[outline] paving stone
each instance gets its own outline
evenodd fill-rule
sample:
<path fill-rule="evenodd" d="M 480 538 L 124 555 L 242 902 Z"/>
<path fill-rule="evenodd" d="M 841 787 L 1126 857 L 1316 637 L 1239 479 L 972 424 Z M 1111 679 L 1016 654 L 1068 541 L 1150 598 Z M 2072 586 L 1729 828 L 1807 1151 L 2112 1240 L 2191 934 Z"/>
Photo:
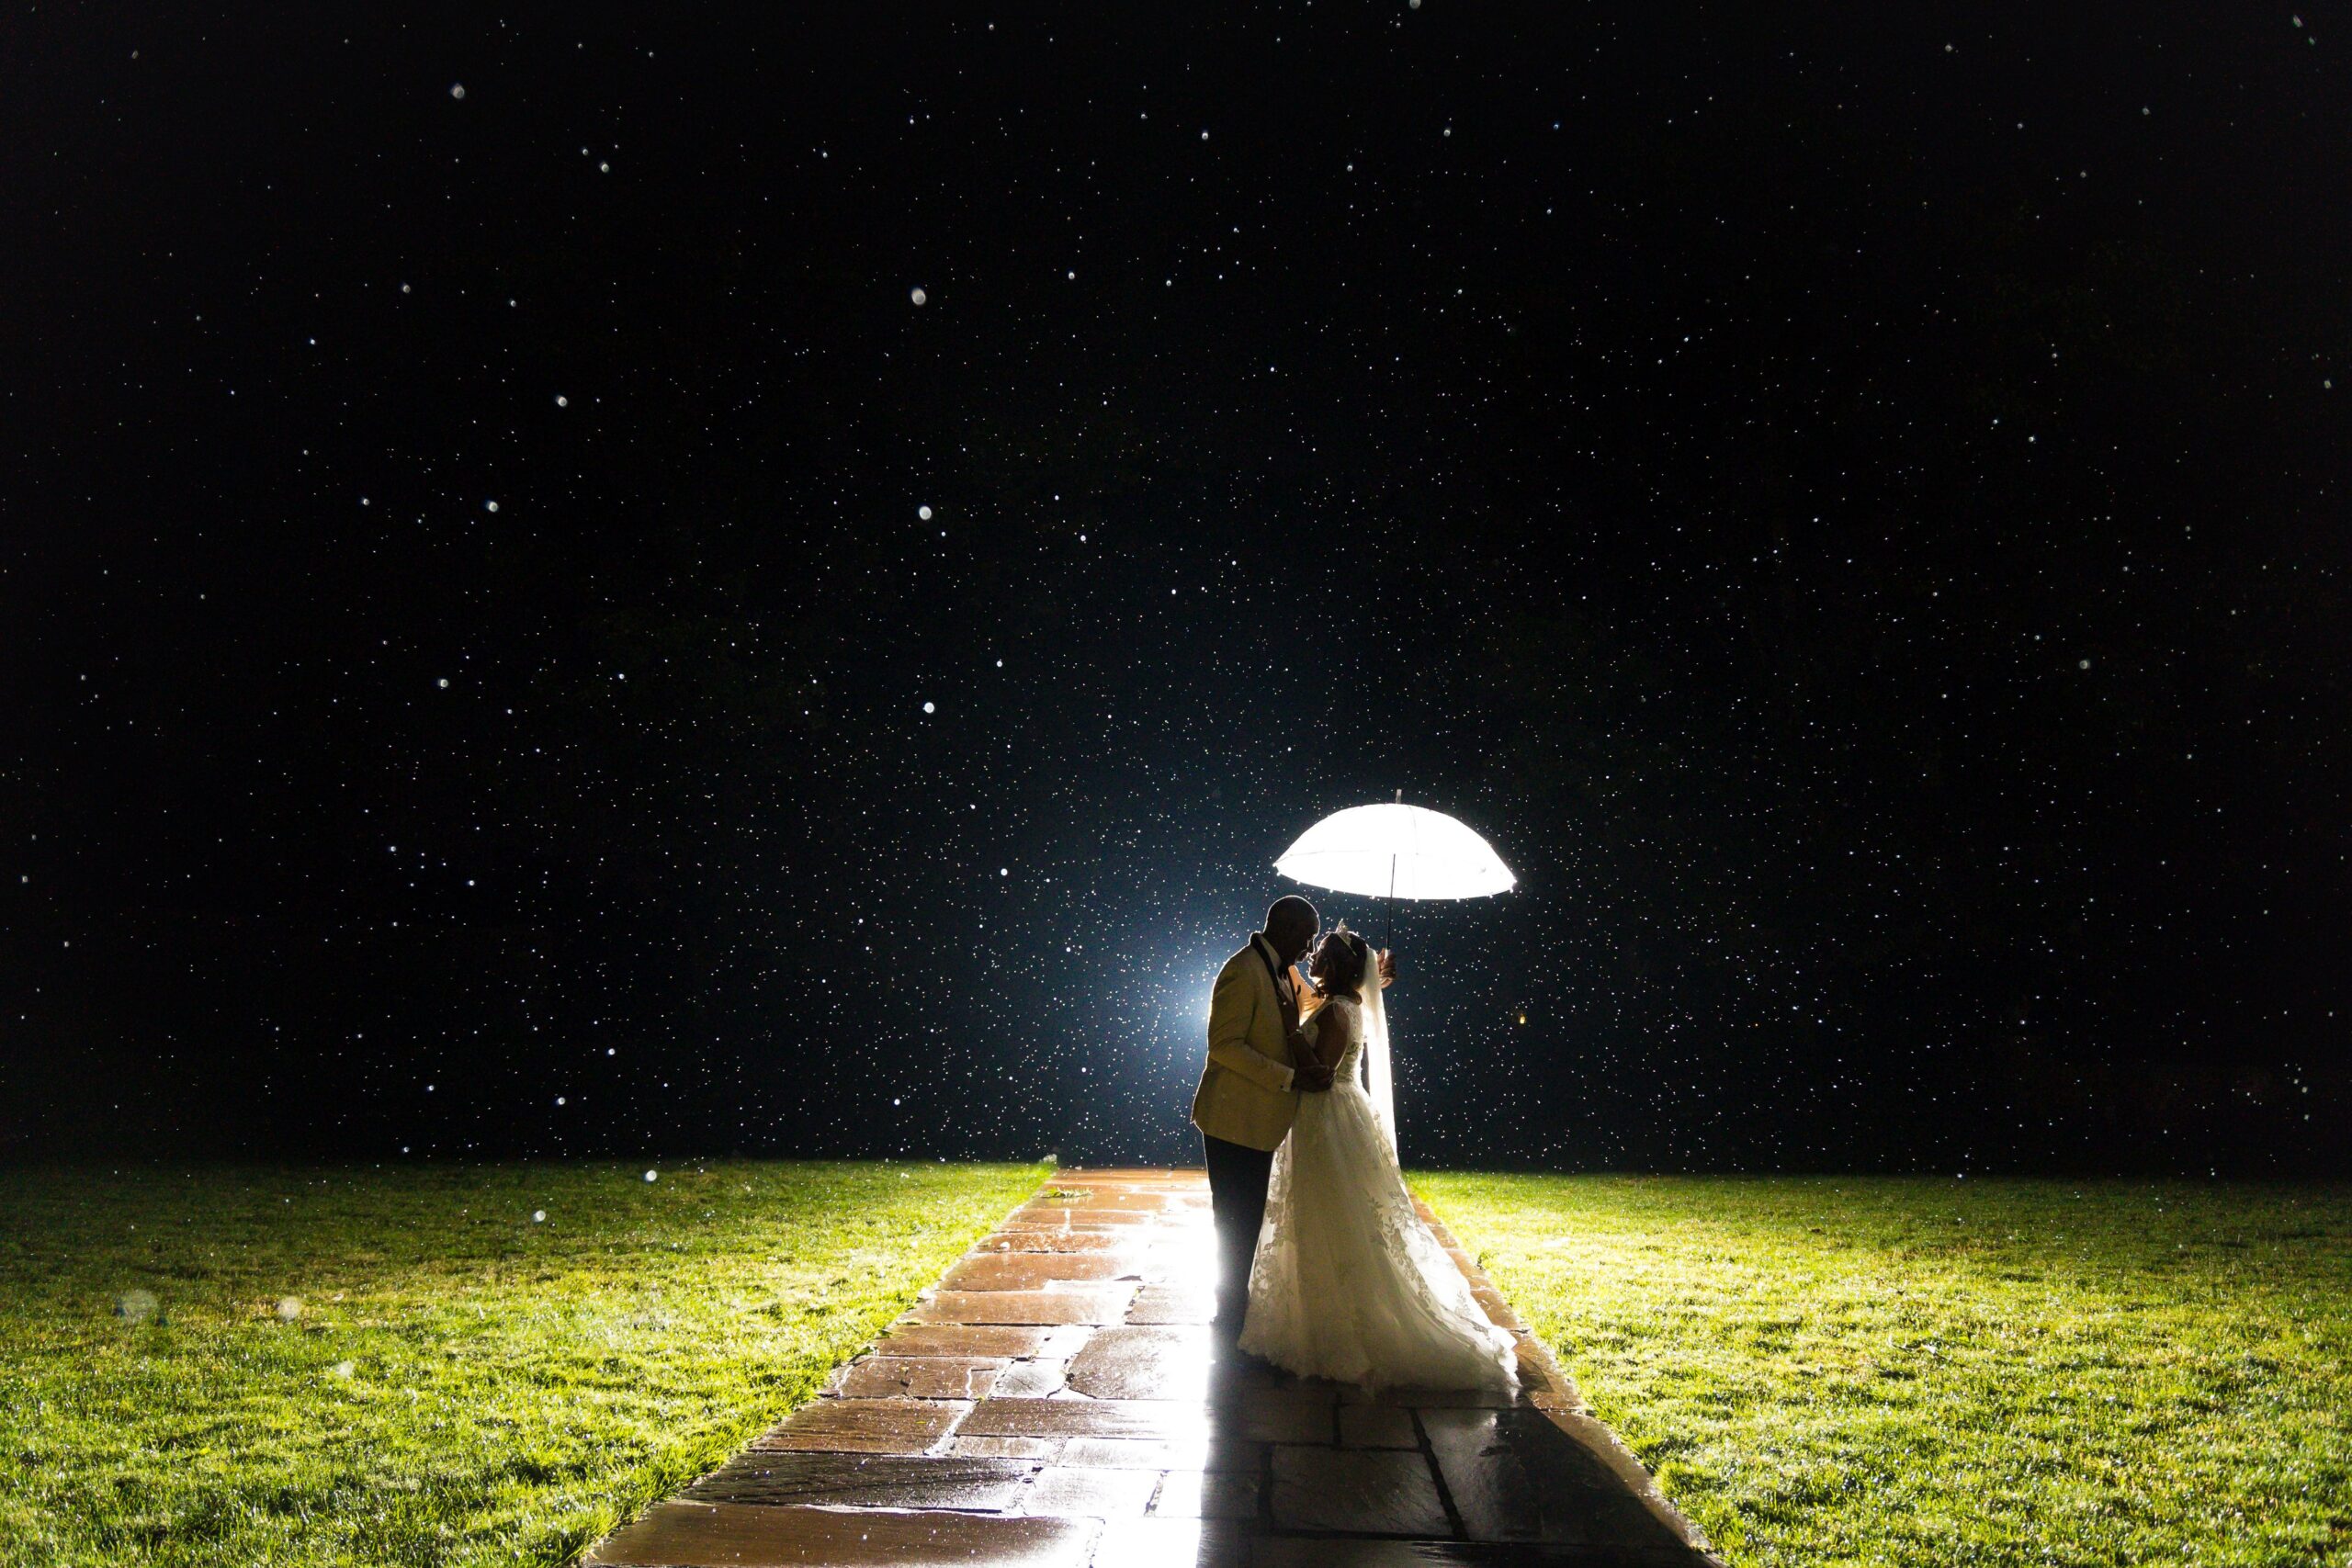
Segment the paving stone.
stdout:
<path fill-rule="evenodd" d="M 897 1512 L 673 1502 L 660 1504 L 592 1549 L 582 1568 L 861 1568 L 867 1564 L 909 1568 L 1080 1568 L 1090 1561 L 1098 1527 L 1089 1520 L 1046 1517 L 1004 1517 L 949 1512 Z"/>
<path fill-rule="evenodd" d="M 1272 1516 L 1276 1525 L 1283 1529 L 1431 1537 L 1450 1536 L 1451 1529 L 1425 1457 L 1417 1451 L 1278 1446 L 1272 1451 Z"/>
<path fill-rule="evenodd" d="M 1395 1406 L 1341 1404 L 1338 1409 L 1340 1442 L 1344 1449 L 1419 1449 L 1419 1439 L 1409 1410 Z"/>
<path fill-rule="evenodd" d="M 900 1397 L 971 1400 L 986 1397 L 991 1393 L 1001 1370 L 1009 1363 L 990 1359 L 868 1356 L 839 1371 L 828 1391 L 829 1395 L 854 1397 Z"/>
<path fill-rule="evenodd" d="M 1010 1510 L 1040 1467 L 1001 1459 L 968 1457 L 917 1457 L 800 1453 L 755 1453 L 741 1455 L 689 1486 L 683 1499 L 708 1503 L 803 1505 L 1002 1512 Z"/>
<path fill-rule="evenodd" d="M 962 1357 L 1010 1359 L 1037 1355 L 1049 1331 L 1038 1326 L 940 1325 L 903 1323 L 893 1326 L 874 1348 L 879 1357 Z"/>
<path fill-rule="evenodd" d="M 1297 1444 L 1331 1444 L 1337 1438 L 1335 1388 L 1327 1382 L 1283 1390 L 1245 1389 L 1220 1409 L 1230 1409 L 1230 1416 L 1222 1416 L 1219 1422 L 1239 1436 L 1258 1441 Z"/>
<path fill-rule="evenodd" d="M 1057 1359 L 1036 1358 L 1011 1364 L 997 1381 L 991 1392 L 996 1397 L 1013 1398 L 1047 1398 L 1064 1390 L 1069 1362 Z"/>
<path fill-rule="evenodd" d="M 1159 1476 L 1148 1471 L 1058 1465 L 1043 1470 L 1020 1502 L 1023 1514 L 1080 1516 L 1107 1519 L 1141 1517 L 1146 1512 L 1159 1483 Z"/>
<path fill-rule="evenodd" d="M 974 1405 L 958 1401 L 841 1398 L 815 1400 L 797 1412 L 782 1425 L 752 1441 L 752 1449 L 763 1451 L 813 1451 L 921 1454 L 940 1447 Z"/>
<path fill-rule="evenodd" d="M 1208 1210 L 1209 1198 L 1204 1190 L 1170 1182 L 1148 1183 L 1125 1183 L 1091 1180 L 1084 1183 L 1057 1184 L 1049 1190 L 1078 1194 L 1074 1199 L 1063 1200 L 1044 1199 L 1039 1201 L 1070 1201 L 1137 1208 L 1157 1206 L 1165 1209 Z"/>
<path fill-rule="evenodd" d="M 1190 1438 L 1163 1439 L 1081 1437 L 1069 1438 L 1061 1451 L 1064 1462 L 1099 1467 L 1145 1469 L 1154 1471 L 1201 1470 L 1221 1473 L 1258 1474 L 1264 1466 L 1267 1444 L 1234 1438 L 1204 1434 Z"/>
<path fill-rule="evenodd" d="M 954 1456 L 1051 1461 L 1059 1457 L 1065 1445 L 1060 1439 L 1020 1437 L 976 1437 L 959 1436 L 953 1439 L 947 1451 Z"/>
<path fill-rule="evenodd" d="M 1099 1399 L 1204 1399 L 1210 1395 L 1215 1349 L 1208 1329 L 1198 1326 L 1121 1326 L 1101 1327 L 1069 1365 L 1069 1385 L 1075 1390 Z"/>
<path fill-rule="evenodd" d="M 1252 1545 L 1245 1527 L 1237 1523 L 1210 1519 L 1155 1517 L 1143 1519 L 1105 1522 L 1092 1559 L 1096 1568 L 1250 1568 Z"/>
<path fill-rule="evenodd" d="M 1198 1404 L 1184 1402 L 993 1398 L 974 1406 L 962 1429 L 969 1435 L 1134 1438 L 1163 1440 L 1207 1435 L 1207 1416 Z"/>
<path fill-rule="evenodd" d="M 1257 1472 L 1221 1472 L 1196 1469 L 1172 1471 L 1162 1477 L 1150 1511 L 1156 1516 L 1254 1520 L 1258 1513 L 1259 1480 Z"/>
<path fill-rule="evenodd" d="M 1206 1325 L 1215 1318 L 1216 1303 L 1214 1291 L 1204 1285 L 1178 1284 L 1147 1284 L 1137 1293 L 1126 1315 L 1127 1323 L 1140 1325 Z"/>
<path fill-rule="evenodd" d="M 1139 1245 L 1136 1238 L 1118 1231 L 1081 1232 L 1025 1229 L 1014 1231 L 999 1231 L 977 1245 L 974 1251 L 986 1254 L 1040 1253 L 1129 1252 Z"/>
<path fill-rule="evenodd" d="M 1060 1325 L 1047 1328 L 1036 1354 L 1040 1357 L 1068 1360 L 1080 1353 L 1099 1329 L 1095 1325 Z"/>
<path fill-rule="evenodd" d="M 1093 1230 L 1111 1233 L 1159 1224 L 1161 1216 L 1152 1212 L 1104 1209 L 1078 1212 L 1067 1206 L 1032 1205 L 1014 1212 L 1001 1224 L 1000 1230 Z"/>
<path fill-rule="evenodd" d="M 1540 1412 L 1521 1410 L 1430 1409 L 1419 1415 L 1466 1534 L 1473 1540 L 1547 1541 L 1570 1544 L 1635 1548 L 1672 1548 L 1681 1542 L 1623 1486 L 1608 1465 Z"/>
<path fill-rule="evenodd" d="M 1015 1325 L 1115 1324 L 1121 1322 L 1136 1288 L 1128 1285 L 1091 1285 L 1062 1291 L 1027 1291 L 941 1292 L 918 1305 L 910 1315 L 919 1322 Z"/>
<path fill-rule="evenodd" d="M 948 1270 L 940 1282 L 940 1289 L 954 1291 L 1037 1290 L 1053 1281 L 1101 1281 L 1142 1277 L 1143 1257 L 1140 1249 L 1134 1252 L 970 1254 Z"/>

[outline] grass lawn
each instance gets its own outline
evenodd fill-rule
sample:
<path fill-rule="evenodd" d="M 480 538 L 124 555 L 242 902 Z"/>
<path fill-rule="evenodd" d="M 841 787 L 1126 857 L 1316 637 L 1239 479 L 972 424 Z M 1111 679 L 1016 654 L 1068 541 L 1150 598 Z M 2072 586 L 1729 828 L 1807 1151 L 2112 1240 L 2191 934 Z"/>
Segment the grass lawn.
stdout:
<path fill-rule="evenodd" d="M 1558 1178 L 1456 1174 L 1416 1176 L 1418 1186 L 1575 1376 L 1594 1407 L 1657 1472 L 1667 1492 L 1737 1565 L 2321 1565 L 2352 1561 L 2352 1191 L 2340 1188 L 1907 1179 Z"/>
<path fill-rule="evenodd" d="M 741 1162 L 644 1168 L 569 1163 L 387 1168 L 0 1171 L 0 1558 L 16 1568 L 59 1565 L 551 1564 L 724 1457 L 802 1399 L 1048 1173 L 1046 1167 Z"/>

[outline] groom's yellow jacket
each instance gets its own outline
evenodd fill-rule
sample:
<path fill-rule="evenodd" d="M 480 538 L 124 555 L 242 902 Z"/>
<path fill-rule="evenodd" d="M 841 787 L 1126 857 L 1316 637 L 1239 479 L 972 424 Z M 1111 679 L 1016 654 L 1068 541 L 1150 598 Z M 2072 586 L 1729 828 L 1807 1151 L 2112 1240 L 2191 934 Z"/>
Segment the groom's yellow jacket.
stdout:
<path fill-rule="evenodd" d="M 1207 1059 L 1192 1107 L 1192 1123 L 1213 1138 L 1267 1151 L 1278 1147 L 1291 1127 L 1298 1100 L 1283 1028 L 1284 1006 L 1273 978 L 1252 942 L 1229 958 L 1219 972 L 1213 994 L 1207 1032 Z"/>

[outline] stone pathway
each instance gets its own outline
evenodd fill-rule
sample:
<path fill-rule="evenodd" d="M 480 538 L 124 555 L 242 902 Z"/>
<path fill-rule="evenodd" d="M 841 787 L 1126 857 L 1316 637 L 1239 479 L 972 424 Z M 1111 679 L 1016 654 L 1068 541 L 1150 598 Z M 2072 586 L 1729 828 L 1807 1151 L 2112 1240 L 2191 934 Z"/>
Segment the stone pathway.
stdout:
<path fill-rule="evenodd" d="M 1600 1568 L 1702 1568 L 1715 1562 L 1627 1450 L 1588 1413 L 1575 1387 L 1440 1224 L 1436 1227 L 1493 1319 L 1519 1333 L 1525 1391 L 1519 1399 L 1401 1390 L 1375 1399 L 1350 1387 L 1217 1365 L 1209 1346 L 1214 1252 L 1205 1179 L 1199 1171 L 1064 1170 L 967 1255 L 817 1398 L 727 1463 L 590 1549 L 584 1564 L 635 1568 L 960 1564 L 1065 1568 L 1419 1568 L 1531 1563 Z"/>

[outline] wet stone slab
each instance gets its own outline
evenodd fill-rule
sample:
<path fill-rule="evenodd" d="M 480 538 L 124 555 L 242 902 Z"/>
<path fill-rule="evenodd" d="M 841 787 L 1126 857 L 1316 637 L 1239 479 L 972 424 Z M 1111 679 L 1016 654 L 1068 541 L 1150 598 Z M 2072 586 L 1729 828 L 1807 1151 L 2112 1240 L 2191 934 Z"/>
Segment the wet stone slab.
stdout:
<path fill-rule="evenodd" d="M 1141 1325 L 1207 1325 L 1214 1319 L 1216 1303 L 1213 1291 L 1204 1285 L 1183 1284 L 1148 1284 L 1138 1292 L 1125 1318 L 1128 1323 Z"/>
<path fill-rule="evenodd" d="M 1264 1469 L 1267 1445 L 1232 1437 L 1204 1434 L 1189 1438 L 1164 1439 L 1082 1437 L 1070 1438 L 1061 1448 L 1065 1462 L 1099 1467 L 1144 1469 L 1158 1472 L 1193 1470 L 1255 1476 Z"/>
<path fill-rule="evenodd" d="M 1063 1290 L 941 1292 L 918 1304 L 910 1316 L 922 1323 L 1034 1325 L 1115 1324 L 1122 1321 L 1136 1289 L 1131 1285 L 1081 1285 Z"/>
<path fill-rule="evenodd" d="M 958 1401 L 841 1398 L 817 1400 L 803 1407 L 779 1427 L 753 1440 L 752 1448 L 761 1451 L 808 1451 L 921 1454 L 940 1447 L 974 1405 Z"/>
<path fill-rule="evenodd" d="M 1223 1404 L 1218 1427 L 1252 1440 L 1290 1444 L 1333 1444 L 1338 1436 L 1334 1391 L 1329 1384 L 1305 1384 L 1294 1389 L 1245 1389 Z"/>
<path fill-rule="evenodd" d="M 1209 1394 L 1213 1363 L 1212 1341 L 1206 1326 L 1121 1326 L 1101 1327 L 1069 1365 L 1069 1387 L 1096 1399 L 1205 1399 Z"/>
<path fill-rule="evenodd" d="M 1183 1402 L 991 1398 L 974 1406 L 962 1429 L 968 1435 L 1142 1438 L 1159 1440 L 1206 1437 L 1209 1424 L 1200 1406 Z"/>
<path fill-rule="evenodd" d="M 950 1291 L 1035 1291 L 1056 1282 L 1141 1280 L 1146 1253 L 1140 1248 L 1133 1251 L 1068 1253 L 1022 1253 L 969 1255 L 948 1270 L 940 1282 L 940 1289 Z"/>
<path fill-rule="evenodd" d="M 1353 1449 L 1418 1449 L 1419 1438 L 1409 1410 L 1396 1406 L 1344 1404 L 1337 1411 L 1340 1447 Z"/>
<path fill-rule="evenodd" d="M 1006 1517 L 948 1512 L 906 1512 L 673 1502 L 661 1504 L 598 1544 L 583 1560 L 583 1568 L 1080 1568 L 1090 1561 L 1099 1527 L 1090 1520 L 1046 1517 Z"/>
<path fill-rule="evenodd" d="M 1034 1229 L 998 1232 L 975 1246 L 976 1254 L 994 1254 L 1042 1252 L 1076 1253 L 1094 1251 L 1117 1253 L 1130 1251 L 1138 1246 L 1136 1238 L 1118 1231 L 1080 1232 Z"/>
<path fill-rule="evenodd" d="M 1034 1326 L 901 1324 L 891 1328 L 874 1348 L 876 1355 L 887 1357 L 961 1357 L 1007 1359 L 1038 1355 L 1047 1337 L 1047 1329 Z"/>
<path fill-rule="evenodd" d="M 1021 1509 L 1025 1514 L 1086 1517 L 1108 1519 L 1139 1517 L 1145 1514 L 1160 1481 L 1154 1472 L 1062 1465 L 1042 1470 L 1022 1499 Z"/>
<path fill-rule="evenodd" d="M 950 1455 L 959 1457 L 1013 1459 L 1049 1461 L 1059 1458 L 1065 1445 L 1060 1439 L 1014 1437 L 959 1437 L 952 1440 L 948 1450 Z"/>
<path fill-rule="evenodd" d="M 1068 1205 L 1033 1205 L 1015 1212 L 999 1226 L 1005 1231 L 1082 1229 L 1116 1233 L 1139 1227 L 1157 1226 L 1162 1223 L 1163 1215 L 1158 1212 L 1109 1209 L 1079 1210 Z"/>
<path fill-rule="evenodd" d="M 1037 1463 L 978 1457 L 920 1457 L 797 1453 L 743 1454 L 690 1485 L 684 1496 L 688 1501 L 775 1506 L 796 1505 L 1009 1512 L 1038 1471 Z"/>
<path fill-rule="evenodd" d="M 841 1370 L 827 1391 L 831 1396 L 876 1398 L 888 1397 L 973 1400 L 989 1396 L 1006 1363 L 1000 1360 L 964 1358 L 868 1357 Z"/>
<path fill-rule="evenodd" d="M 1418 1451 L 1283 1447 L 1273 1450 L 1272 1514 L 1276 1526 L 1283 1529 L 1444 1538 L 1453 1533 L 1426 1459 Z"/>
<path fill-rule="evenodd" d="M 1260 1480 L 1255 1471 L 1227 1472 L 1201 1470 L 1174 1470 L 1164 1475 L 1150 1509 L 1155 1516 L 1248 1520 L 1257 1517 Z"/>
<path fill-rule="evenodd" d="M 1057 1359 L 1036 1358 L 1012 1364 L 997 1381 L 991 1392 L 998 1398 L 1046 1398 L 1063 1392 L 1069 1362 Z"/>

